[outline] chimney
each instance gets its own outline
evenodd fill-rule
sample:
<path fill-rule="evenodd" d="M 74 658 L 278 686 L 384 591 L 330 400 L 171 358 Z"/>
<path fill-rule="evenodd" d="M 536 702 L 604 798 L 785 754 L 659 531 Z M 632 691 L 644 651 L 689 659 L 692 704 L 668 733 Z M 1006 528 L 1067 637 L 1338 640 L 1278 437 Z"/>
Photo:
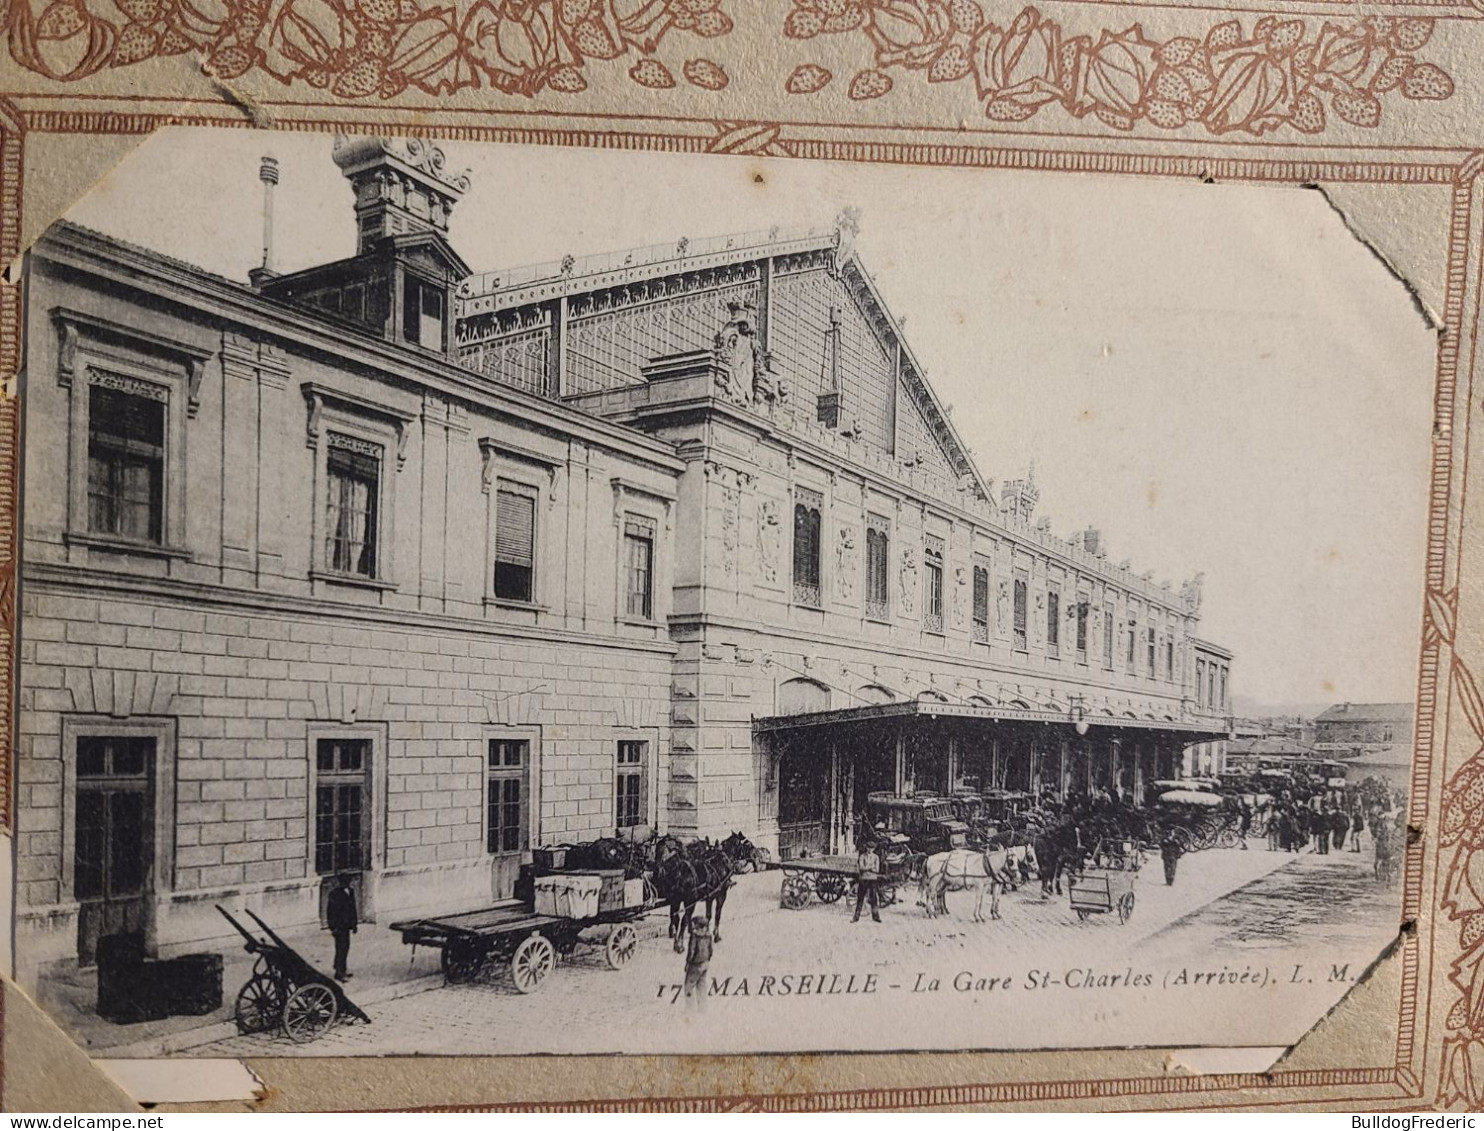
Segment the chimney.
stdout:
<path fill-rule="evenodd" d="M 1101 535 L 1098 529 L 1089 526 L 1083 533 L 1083 546 L 1088 553 L 1094 556 L 1101 556 L 1102 552 L 1101 545 Z"/>
<path fill-rule="evenodd" d="M 275 158 L 266 155 L 261 158 L 259 170 L 259 179 L 263 186 L 263 256 L 261 264 L 249 272 L 249 279 L 254 289 L 261 289 L 264 282 L 277 276 L 273 261 L 273 229 L 274 191 L 279 179 L 278 163 Z"/>

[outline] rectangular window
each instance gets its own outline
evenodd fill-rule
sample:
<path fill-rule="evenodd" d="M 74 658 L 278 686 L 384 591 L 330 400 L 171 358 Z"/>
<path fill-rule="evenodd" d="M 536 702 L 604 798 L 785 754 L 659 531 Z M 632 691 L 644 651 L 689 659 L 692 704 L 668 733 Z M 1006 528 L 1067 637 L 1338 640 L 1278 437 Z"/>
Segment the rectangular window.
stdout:
<path fill-rule="evenodd" d="M 618 742 L 616 772 L 615 827 L 619 829 L 632 828 L 646 823 L 647 805 L 645 778 L 648 759 L 648 743 L 644 741 L 625 741 Z"/>
<path fill-rule="evenodd" d="M 872 516 L 868 521 L 866 540 L 866 616 L 873 619 L 884 620 L 889 616 L 889 551 L 890 547 L 889 526 L 886 520 Z"/>
<path fill-rule="evenodd" d="M 1218 701 L 1220 709 L 1224 710 L 1228 709 L 1227 680 L 1228 670 L 1225 666 L 1221 666 L 1219 673 Z"/>
<path fill-rule="evenodd" d="M 924 627 L 928 632 L 941 633 L 943 629 L 943 542 L 936 538 L 928 538 L 924 551 L 925 573 L 924 612 Z"/>
<path fill-rule="evenodd" d="M 1104 610 L 1103 633 L 1103 666 L 1110 671 L 1114 666 L 1115 630 L 1115 619 L 1113 610 L 1109 608 Z"/>
<path fill-rule="evenodd" d="M 975 564 L 973 568 L 973 640 L 987 644 L 989 637 L 989 570 L 985 565 Z"/>
<path fill-rule="evenodd" d="M 794 602 L 812 607 L 819 607 L 821 603 L 821 520 L 822 496 L 814 492 L 800 489 L 795 492 L 793 558 Z"/>
<path fill-rule="evenodd" d="M 1014 645 L 1017 650 L 1025 651 L 1027 647 L 1027 613 L 1028 593 L 1026 580 L 1021 577 L 1015 577 L 1013 585 L 1013 621 Z"/>
<path fill-rule="evenodd" d="M 89 462 L 88 479 L 88 520 L 90 532 L 156 544 L 163 542 L 163 510 L 166 402 L 93 384 L 88 391 Z"/>
<path fill-rule="evenodd" d="M 1196 662 L 1196 677 L 1195 686 L 1197 706 L 1204 709 L 1207 705 L 1205 694 L 1207 664 L 1205 660 L 1198 658 Z"/>
<path fill-rule="evenodd" d="M 1164 673 L 1167 680 L 1173 679 L 1174 675 L 1174 643 L 1173 638 L 1167 636 L 1165 640 L 1165 658 Z"/>
<path fill-rule="evenodd" d="M 331 433 L 328 438 L 327 465 L 328 486 L 325 566 L 330 570 L 372 578 L 377 575 L 378 512 L 381 446 Z"/>
<path fill-rule="evenodd" d="M 1149 626 L 1146 631 L 1146 643 L 1147 659 L 1146 675 L 1150 678 L 1156 678 L 1156 630 L 1154 626 Z"/>
<path fill-rule="evenodd" d="M 1125 663 L 1128 674 L 1134 674 L 1136 662 L 1136 624 L 1131 620 L 1125 637 L 1126 649 Z"/>
<path fill-rule="evenodd" d="M 369 775 L 372 743 L 370 739 L 319 739 L 316 744 L 315 865 L 318 875 L 363 871 L 369 865 Z"/>
<path fill-rule="evenodd" d="M 406 274 L 403 280 L 403 335 L 405 340 L 427 349 L 441 351 L 443 346 L 445 291 L 439 286 Z"/>
<path fill-rule="evenodd" d="M 651 531 L 641 526 L 631 523 L 626 526 L 624 539 L 627 585 L 626 612 L 628 616 L 645 620 L 653 618 L 653 536 Z"/>
<path fill-rule="evenodd" d="M 1060 624 L 1061 611 L 1060 606 L 1060 589 L 1053 586 L 1048 590 L 1047 599 L 1047 606 L 1046 637 L 1048 654 L 1052 656 L 1059 656 Z"/>
<path fill-rule="evenodd" d="M 152 827 L 150 776 L 154 761 L 155 742 L 153 738 L 101 736 L 80 737 L 77 744 L 74 895 L 80 900 L 113 900 L 142 895 L 147 885 Z"/>
<path fill-rule="evenodd" d="M 493 583 L 494 595 L 497 599 L 527 602 L 534 601 L 534 532 L 536 501 L 532 494 L 501 487 L 497 492 L 496 504 L 495 567 Z"/>
<path fill-rule="evenodd" d="M 522 852 L 526 847 L 526 796 L 530 743 L 528 739 L 491 739 L 488 744 L 487 777 L 487 852 L 500 855 Z"/>
<path fill-rule="evenodd" d="M 1085 597 L 1079 595 L 1076 607 L 1076 645 L 1077 657 L 1079 661 L 1085 662 L 1087 657 L 1088 637 L 1089 604 Z"/>

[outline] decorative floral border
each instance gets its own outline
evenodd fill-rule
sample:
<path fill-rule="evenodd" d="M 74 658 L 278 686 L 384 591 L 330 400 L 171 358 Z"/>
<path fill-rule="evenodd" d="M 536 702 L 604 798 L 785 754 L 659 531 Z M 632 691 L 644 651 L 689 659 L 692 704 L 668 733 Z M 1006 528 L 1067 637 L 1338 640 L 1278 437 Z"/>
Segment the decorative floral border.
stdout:
<path fill-rule="evenodd" d="M 972 78 L 985 117 L 996 122 L 1023 122 L 1053 102 L 1078 119 L 1091 114 L 1111 128 L 1128 131 L 1141 119 L 1168 131 L 1195 124 L 1216 135 L 1239 131 L 1259 136 L 1285 125 L 1307 135 L 1325 130 L 1330 112 L 1353 126 L 1375 128 L 1382 120 L 1382 97 L 1395 92 L 1414 100 L 1444 100 L 1454 93 L 1452 78 L 1437 65 L 1416 58 L 1432 36 L 1433 19 L 1374 16 L 1342 24 L 1325 21 L 1313 35 L 1304 20 L 1264 16 L 1246 33 L 1236 18 L 1214 25 L 1203 38 L 1177 37 L 1161 41 L 1147 37 L 1141 25 L 1089 35 L 1070 35 L 1034 7 L 1025 7 L 1005 29 L 987 19 L 978 0 L 794 0 L 782 32 L 796 40 L 861 31 L 875 48 L 875 68 L 859 71 L 849 82 L 850 99 L 880 98 L 893 88 L 892 68 L 923 72 L 928 83 L 952 83 Z M 796 68 L 785 84 L 791 94 L 807 94 L 823 89 L 834 77 L 824 67 L 810 63 Z"/>
<path fill-rule="evenodd" d="M 574 94 L 587 89 L 587 63 L 638 56 L 627 71 L 632 81 L 654 90 L 675 87 L 678 79 L 653 52 L 674 31 L 705 39 L 728 34 L 734 24 L 719 0 L 481 0 L 441 3 L 437 0 L 12 0 L 5 25 L 13 58 L 28 69 L 60 82 L 78 81 L 106 67 L 130 66 L 156 57 L 199 53 L 204 72 L 225 83 L 258 69 L 287 84 L 298 79 L 341 98 L 395 97 L 410 89 L 437 96 L 488 86 L 504 93 L 531 96 L 543 90 Z M 681 76 L 696 87 L 717 91 L 729 85 L 724 67 L 703 57 L 686 61 Z"/>

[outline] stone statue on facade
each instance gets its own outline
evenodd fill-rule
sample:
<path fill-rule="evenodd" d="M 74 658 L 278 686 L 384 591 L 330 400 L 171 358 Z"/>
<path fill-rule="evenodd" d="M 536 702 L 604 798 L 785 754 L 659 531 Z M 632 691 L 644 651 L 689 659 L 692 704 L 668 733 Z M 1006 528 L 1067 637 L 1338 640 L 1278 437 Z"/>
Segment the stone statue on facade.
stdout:
<path fill-rule="evenodd" d="M 714 355 L 719 365 L 716 382 L 728 401 L 736 405 L 771 404 L 787 400 L 787 389 L 773 370 L 771 355 L 760 347 L 756 334 L 756 308 L 749 302 L 732 301 L 727 303 L 729 319 L 714 338 Z"/>
<path fill-rule="evenodd" d="M 765 500 L 762 504 L 758 517 L 758 546 L 760 573 L 763 581 L 772 584 L 777 583 L 782 539 L 782 530 L 778 503 L 773 500 Z"/>
<path fill-rule="evenodd" d="M 998 583 L 996 603 L 997 613 L 997 624 L 999 635 L 1008 635 L 1010 624 L 1010 599 L 1008 582 L 1002 578 Z"/>
<path fill-rule="evenodd" d="M 839 594 L 842 600 L 849 601 L 853 600 L 853 589 L 858 567 L 855 529 L 848 526 L 843 526 L 839 529 L 837 543 L 837 566 L 836 575 Z"/>
<path fill-rule="evenodd" d="M 902 612 L 908 616 L 913 616 L 918 585 L 918 570 L 914 548 L 909 546 L 903 548 L 899 578 L 899 595 Z"/>
<path fill-rule="evenodd" d="M 961 565 L 954 568 L 954 583 L 951 596 L 951 608 L 952 622 L 955 628 L 961 630 L 966 627 L 967 620 L 966 611 L 966 598 L 968 583 L 967 569 Z"/>
<path fill-rule="evenodd" d="M 1204 573 L 1200 572 L 1190 579 L 1183 582 L 1181 588 L 1181 599 L 1195 611 L 1201 608 Z"/>

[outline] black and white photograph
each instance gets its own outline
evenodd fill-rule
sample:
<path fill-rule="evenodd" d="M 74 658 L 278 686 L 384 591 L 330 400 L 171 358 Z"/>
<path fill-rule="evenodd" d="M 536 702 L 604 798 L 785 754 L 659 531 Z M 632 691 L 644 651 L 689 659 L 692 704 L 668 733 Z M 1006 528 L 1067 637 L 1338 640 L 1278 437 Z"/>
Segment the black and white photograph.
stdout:
<path fill-rule="evenodd" d="M 27 251 L 13 943 L 18 982 L 78 1045 L 101 1058 L 827 1052 L 1185 1047 L 1284 1049 L 1304 1037 L 1398 941 L 1417 715 L 1436 338 L 1408 290 L 1319 191 L 1131 178 L 182 127 L 153 134 Z"/>

